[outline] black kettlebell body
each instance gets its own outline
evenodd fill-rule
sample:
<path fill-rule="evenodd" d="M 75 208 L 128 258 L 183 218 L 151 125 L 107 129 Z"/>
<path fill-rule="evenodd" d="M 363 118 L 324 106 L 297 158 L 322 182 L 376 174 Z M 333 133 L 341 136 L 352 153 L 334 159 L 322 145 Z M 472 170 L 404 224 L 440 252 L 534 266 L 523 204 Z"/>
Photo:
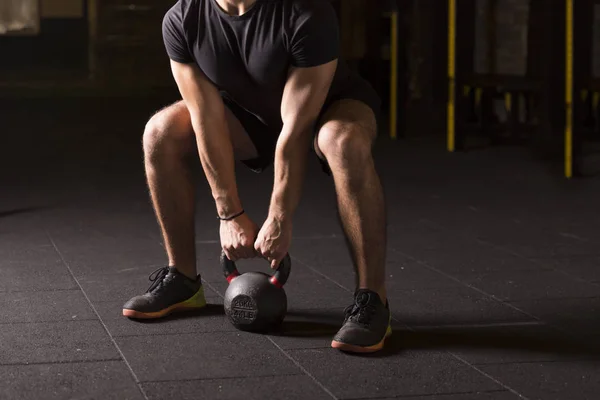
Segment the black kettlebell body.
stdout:
<path fill-rule="evenodd" d="M 265 332 L 275 329 L 282 323 L 287 311 L 287 297 L 283 287 L 290 273 L 291 262 L 288 254 L 282 262 L 273 276 L 260 272 L 247 272 L 240 275 L 234 263 L 222 253 L 221 260 L 224 273 L 229 283 L 224 298 L 224 307 L 225 313 L 231 323 L 239 330 L 257 332 Z"/>
<path fill-rule="evenodd" d="M 287 297 L 284 290 L 270 283 L 270 276 L 260 272 L 247 272 L 232 280 L 226 292 L 224 301 L 225 309 L 231 323 L 239 329 L 253 331 L 261 331 L 268 330 L 275 327 L 281 323 L 287 311 Z"/>

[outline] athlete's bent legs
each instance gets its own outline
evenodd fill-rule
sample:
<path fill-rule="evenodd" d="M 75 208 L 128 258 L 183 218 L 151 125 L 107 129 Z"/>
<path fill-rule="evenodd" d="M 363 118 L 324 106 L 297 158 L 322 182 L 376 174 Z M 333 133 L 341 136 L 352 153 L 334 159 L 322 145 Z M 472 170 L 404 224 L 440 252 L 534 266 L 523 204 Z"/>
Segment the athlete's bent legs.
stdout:
<path fill-rule="evenodd" d="M 126 316 L 141 318 L 156 318 L 161 317 L 176 309 L 203 307 L 204 295 L 200 294 L 201 284 L 196 272 L 195 229 L 194 231 L 195 193 L 191 171 L 190 158 L 197 154 L 197 146 L 189 112 L 182 100 L 160 111 L 152 117 L 146 126 L 143 137 L 144 160 L 148 186 L 153 205 L 162 234 L 170 268 L 162 268 L 150 279 L 155 282 L 145 295 L 135 297 L 125 304 L 123 312 Z M 245 160 L 257 158 L 256 148 L 239 121 L 229 109 L 225 106 L 228 131 L 232 142 L 236 159 Z M 178 285 L 175 297 L 165 295 L 161 297 L 161 288 L 167 284 Z"/>
<path fill-rule="evenodd" d="M 351 351 L 370 351 L 379 350 L 383 345 L 383 340 L 390 332 L 385 283 L 386 233 L 386 214 L 383 190 L 377 173 L 372 155 L 373 142 L 377 134 L 377 124 L 374 112 L 365 104 L 356 100 L 341 100 L 331 105 L 325 112 L 315 140 L 315 149 L 318 156 L 325 160 L 331 170 L 336 191 L 339 215 L 355 266 L 358 278 L 355 305 L 348 310 L 346 323 L 334 340 L 332 346 Z M 368 326 L 367 331 L 359 326 Z"/>
<path fill-rule="evenodd" d="M 163 236 L 170 265 L 175 266 L 183 274 L 191 278 L 196 278 L 196 267 L 194 217 L 195 193 L 190 172 L 189 157 L 197 153 L 196 141 L 189 112 L 184 103 L 179 102 L 157 113 L 147 124 L 143 138 L 145 168 L 152 201 Z M 226 108 L 227 123 L 237 159 L 243 160 L 257 157 L 256 150 L 237 118 Z"/>

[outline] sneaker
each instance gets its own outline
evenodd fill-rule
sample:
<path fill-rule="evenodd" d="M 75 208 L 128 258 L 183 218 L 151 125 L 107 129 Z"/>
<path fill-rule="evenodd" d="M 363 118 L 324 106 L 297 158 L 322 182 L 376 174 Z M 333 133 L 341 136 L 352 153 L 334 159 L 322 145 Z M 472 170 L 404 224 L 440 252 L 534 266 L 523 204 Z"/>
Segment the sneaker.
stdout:
<path fill-rule="evenodd" d="M 204 308 L 206 304 L 204 292 L 200 276 L 193 280 L 180 273 L 174 267 L 164 267 L 155 271 L 150 275 L 149 280 L 153 282 L 145 294 L 134 297 L 127 302 L 123 307 L 123 315 L 130 318 L 145 319 L 161 318 L 175 311 Z"/>
<path fill-rule="evenodd" d="M 386 338 L 392 334 L 391 323 L 391 314 L 389 310 L 389 306 L 383 304 L 378 294 L 372 291 L 364 289 L 360 289 L 355 294 L 355 303 L 346 308 L 344 324 L 334 337 L 331 345 L 332 347 L 343 351 L 359 353 L 366 353 L 378 351 L 382 349 Z"/>

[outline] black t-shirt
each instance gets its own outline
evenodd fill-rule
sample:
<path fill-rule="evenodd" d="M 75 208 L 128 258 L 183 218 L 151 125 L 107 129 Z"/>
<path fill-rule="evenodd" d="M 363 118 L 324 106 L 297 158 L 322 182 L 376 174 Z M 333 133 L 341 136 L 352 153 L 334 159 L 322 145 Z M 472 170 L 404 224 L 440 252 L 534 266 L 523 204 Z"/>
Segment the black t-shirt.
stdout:
<path fill-rule="evenodd" d="M 339 64 L 328 98 L 335 97 L 357 78 L 340 58 L 339 31 L 337 16 L 329 0 L 259 0 L 242 16 L 233 16 L 226 13 L 215 0 L 179 0 L 167 13 L 163 22 L 163 35 L 167 53 L 172 60 L 182 63 L 196 63 L 213 84 L 239 105 L 257 117 L 268 126 L 281 127 L 281 101 L 290 66 L 301 67 L 311 67 L 321 65 L 337 59 Z"/>

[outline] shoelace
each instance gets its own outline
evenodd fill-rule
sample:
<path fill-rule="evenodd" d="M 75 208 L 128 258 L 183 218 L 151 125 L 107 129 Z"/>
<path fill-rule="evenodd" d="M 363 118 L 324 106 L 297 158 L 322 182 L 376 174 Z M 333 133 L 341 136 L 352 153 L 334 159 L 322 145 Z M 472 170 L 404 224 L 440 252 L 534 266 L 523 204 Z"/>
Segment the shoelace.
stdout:
<path fill-rule="evenodd" d="M 153 272 L 149 277 L 149 279 L 152 283 L 149 288 L 148 287 L 147 293 L 149 293 L 159 288 L 168 274 L 169 272 L 169 267 L 161 267 Z"/>
<path fill-rule="evenodd" d="M 376 311 L 376 307 L 372 304 L 368 304 L 362 305 L 356 303 L 345 308 L 346 319 L 357 323 L 361 325 L 369 325 Z"/>

